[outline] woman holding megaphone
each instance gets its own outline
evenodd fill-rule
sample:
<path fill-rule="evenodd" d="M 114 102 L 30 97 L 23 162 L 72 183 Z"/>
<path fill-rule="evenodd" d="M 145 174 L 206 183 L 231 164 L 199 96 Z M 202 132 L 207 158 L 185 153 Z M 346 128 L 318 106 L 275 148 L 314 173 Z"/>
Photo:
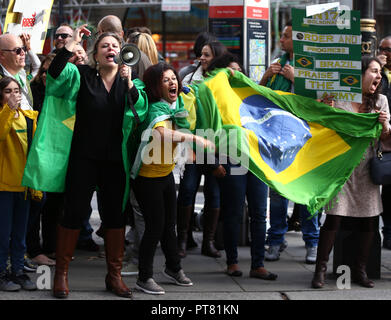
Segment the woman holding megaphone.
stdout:
<path fill-rule="evenodd" d="M 54 85 L 56 89 L 48 103 L 53 102 L 53 107 L 61 107 L 63 103 L 75 103 L 76 114 L 66 179 L 64 216 L 57 230 L 56 267 L 53 290 L 54 297 L 66 298 L 69 293 L 67 277 L 69 265 L 77 242 L 82 221 L 88 213 L 93 192 L 98 188 L 100 192 L 102 208 L 101 216 L 105 230 L 105 242 L 106 260 L 108 272 L 105 281 L 107 289 L 119 296 L 131 298 L 131 292 L 123 282 L 120 275 L 124 250 L 125 218 L 122 205 L 126 197 L 125 192 L 128 180 L 126 175 L 128 162 L 125 158 L 127 141 L 137 121 L 142 121 L 146 114 L 147 108 L 144 97 L 142 82 L 132 81 L 130 67 L 124 64 L 118 65 L 113 58 L 120 52 L 121 40 L 115 33 L 103 33 L 96 39 L 90 58 L 90 65 L 76 66 L 67 62 L 72 55 L 72 50 L 82 39 L 83 35 L 90 36 L 90 31 L 83 25 L 74 30 L 72 38 L 56 56 L 49 68 L 47 86 Z"/>

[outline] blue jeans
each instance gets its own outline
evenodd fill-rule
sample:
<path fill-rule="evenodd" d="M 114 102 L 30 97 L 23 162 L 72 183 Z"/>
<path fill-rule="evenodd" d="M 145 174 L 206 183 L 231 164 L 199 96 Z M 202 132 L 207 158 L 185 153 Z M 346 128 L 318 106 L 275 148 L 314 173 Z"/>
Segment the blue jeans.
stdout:
<path fill-rule="evenodd" d="M 6 269 L 8 256 L 10 252 L 11 266 L 11 271 L 14 273 L 23 270 L 24 260 L 24 255 L 26 251 L 26 238 L 28 219 L 30 204 L 30 198 L 27 194 L 27 199 L 25 199 L 25 192 L 12 192 L 0 191 L 0 206 L 1 210 L 0 219 L 0 272 L 5 271 Z"/>
<path fill-rule="evenodd" d="M 181 206 L 188 206 L 192 205 L 195 201 L 195 197 L 200 183 L 201 177 L 204 173 L 205 178 L 203 191 L 205 200 L 205 206 L 209 208 L 220 208 L 220 194 L 219 185 L 216 178 L 208 171 L 208 166 L 199 164 L 186 164 L 184 173 L 180 183 L 178 195 L 178 204 Z"/>
<path fill-rule="evenodd" d="M 264 266 L 264 262 L 266 226 L 267 194 L 268 190 L 267 186 L 250 172 L 243 175 L 231 175 L 230 170 L 233 164 L 228 164 L 224 166 L 228 174 L 224 178 L 220 179 L 221 213 L 223 216 L 223 224 L 224 244 L 227 260 L 227 265 L 238 264 L 238 256 L 237 247 L 245 201 L 247 196 L 248 207 L 248 211 L 250 219 L 251 245 L 250 244 L 251 256 L 251 268 L 254 269 Z"/>
<path fill-rule="evenodd" d="M 271 246 L 278 246 L 282 244 L 284 240 L 284 236 L 288 229 L 287 219 L 288 205 L 289 200 L 276 193 L 274 190 L 270 189 L 270 227 L 268 230 L 268 234 L 267 243 Z M 299 205 L 301 229 L 306 247 L 316 247 L 318 243 L 319 233 L 318 217 L 314 216 L 311 220 L 307 218 L 311 216 L 305 205 Z"/>

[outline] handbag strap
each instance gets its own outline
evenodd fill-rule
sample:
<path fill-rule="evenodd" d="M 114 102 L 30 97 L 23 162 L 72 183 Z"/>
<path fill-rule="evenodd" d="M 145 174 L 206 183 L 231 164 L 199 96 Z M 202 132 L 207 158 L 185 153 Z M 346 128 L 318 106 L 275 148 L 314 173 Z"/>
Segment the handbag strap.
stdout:
<path fill-rule="evenodd" d="M 376 151 L 376 156 L 381 160 L 383 156 L 382 152 L 383 152 L 381 145 L 381 141 L 379 138 L 378 143 L 378 147 Z"/>

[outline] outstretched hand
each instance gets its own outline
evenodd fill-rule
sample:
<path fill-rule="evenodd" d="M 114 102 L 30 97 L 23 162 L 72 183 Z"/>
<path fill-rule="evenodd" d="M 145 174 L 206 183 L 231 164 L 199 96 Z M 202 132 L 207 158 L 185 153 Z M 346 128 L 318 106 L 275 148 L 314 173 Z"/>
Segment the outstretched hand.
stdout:
<path fill-rule="evenodd" d="M 90 30 L 89 30 L 86 28 L 88 24 L 84 24 L 75 29 L 72 38 L 72 40 L 78 43 L 80 43 L 82 40 L 83 35 L 90 36 L 91 34 Z"/>
<path fill-rule="evenodd" d="M 68 42 L 67 42 L 65 46 L 68 51 L 73 52 L 74 47 L 82 41 L 82 39 L 83 35 L 90 36 L 91 34 L 91 32 L 86 28 L 87 24 L 83 24 L 74 30 L 72 37 L 72 39 Z"/>

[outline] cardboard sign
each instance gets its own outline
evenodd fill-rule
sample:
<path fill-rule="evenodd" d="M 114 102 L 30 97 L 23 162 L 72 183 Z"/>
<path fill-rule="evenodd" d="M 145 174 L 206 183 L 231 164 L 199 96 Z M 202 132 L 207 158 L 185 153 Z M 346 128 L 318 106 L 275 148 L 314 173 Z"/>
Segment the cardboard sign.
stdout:
<path fill-rule="evenodd" d="M 18 36 L 24 33 L 30 34 L 31 36 L 30 42 L 32 51 L 38 54 L 42 52 L 46 36 L 53 0 L 11 0 L 8 7 L 5 22 L 4 32 L 7 32 Z"/>
<path fill-rule="evenodd" d="M 332 96 L 334 100 L 357 102 L 361 103 L 361 46 L 360 15 L 359 11 L 349 11 L 333 9 L 322 13 L 307 17 L 305 9 L 292 9 L 292 34 L 294 50 L 295 93 L 305 96 L 320 99 L 326 96 Z"/>

